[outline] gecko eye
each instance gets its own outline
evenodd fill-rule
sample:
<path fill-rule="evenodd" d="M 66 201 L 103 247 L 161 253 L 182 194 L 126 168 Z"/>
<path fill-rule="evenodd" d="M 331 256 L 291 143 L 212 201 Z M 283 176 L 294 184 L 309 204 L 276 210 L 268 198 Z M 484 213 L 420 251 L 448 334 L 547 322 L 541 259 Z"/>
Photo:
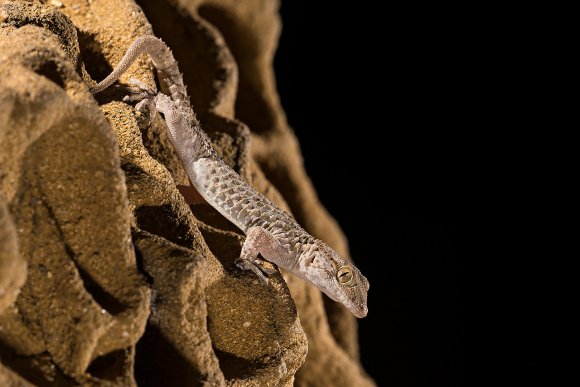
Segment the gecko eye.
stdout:
<path fill-rule="evenodd" d="M 353 273 L 351 268 L 348 266 L 343 266 L 338 269 L 337 274 L 337 278 L 340 284 L 348 284 L 352 281 L 353 277 Z"/>

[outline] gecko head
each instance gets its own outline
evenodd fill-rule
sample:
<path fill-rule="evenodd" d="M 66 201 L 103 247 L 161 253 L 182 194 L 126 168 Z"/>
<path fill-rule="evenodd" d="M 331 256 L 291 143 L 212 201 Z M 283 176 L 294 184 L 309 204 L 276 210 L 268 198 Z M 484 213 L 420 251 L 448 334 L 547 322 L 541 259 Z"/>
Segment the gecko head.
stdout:
<path fill-rule="evenodd" d="M 323 242 L 317 241 L 314 248 L 311 252 L 310 259 L 306 259 L 304 271 L 305 277 L 328 296 L 335 301 L 341 303 L 349 309 L 356 317 L 361 318 L 365 317 L 368 313 L 367 304 L 367 293 L 369 289 L 369 283 L 365 276 L 350 262 L 344 258 Z"/>

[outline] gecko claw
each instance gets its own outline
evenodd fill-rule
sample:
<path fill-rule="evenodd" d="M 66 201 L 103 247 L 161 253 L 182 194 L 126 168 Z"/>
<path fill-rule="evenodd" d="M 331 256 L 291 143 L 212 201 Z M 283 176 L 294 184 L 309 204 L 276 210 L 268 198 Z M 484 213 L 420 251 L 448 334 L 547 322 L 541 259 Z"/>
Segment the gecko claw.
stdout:
<path fill-rule="evenodd" d="M 268 285 L 269 281 L 265 274 L 261 271 L 263 271 L 262 267 L 259 266 L 254 263 L 244 259 L 239 258 L 236 262 L 236 266 L 239 268 L 243 270 L 250 270 L 255 273 L 258 277 L 258 278 L 264 285 Z"/>

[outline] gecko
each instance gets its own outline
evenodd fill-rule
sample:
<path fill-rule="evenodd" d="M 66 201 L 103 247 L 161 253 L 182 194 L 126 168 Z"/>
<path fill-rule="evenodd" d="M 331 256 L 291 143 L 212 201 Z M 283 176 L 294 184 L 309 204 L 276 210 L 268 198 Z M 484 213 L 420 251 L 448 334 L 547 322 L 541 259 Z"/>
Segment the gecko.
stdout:
<path fill-rule="evenodd" d="M 129 81 L 136 89 L 133 95 L 125 97 L 126 101 L 140 101 L 135 105 L 136 110 L 150 114 L 161 113 L 165 119 L 168 136 L 194 188 L 205 201 L 241 230 L 246 235 L 236 267 L 253 272 L 263 284 L 268 284 L 268 276 L 276 271 L 265 264 L 264 259 L 311 283 L 333 300 L 343 304 L 358 318 L 364 318 L 368 312 L 367 304 L 368 280 L 353 263 L 340 255 L 325 243 L 306 232 L 292 217 L 248 184 L 241 176 L 228 166 L 212 145 L 208 136 L 202 129 L 190 103 L 181 73 L 170 49 L 162 40 L 148 34 L 138 38 L 132 43 L 121 60 L 109 75 L 95 86 L 89 88 L 94 95 L 112 85 L 141 54 L 149 54 L 157 73 L 160 88 L 159 92 L 136 79 Z"/>

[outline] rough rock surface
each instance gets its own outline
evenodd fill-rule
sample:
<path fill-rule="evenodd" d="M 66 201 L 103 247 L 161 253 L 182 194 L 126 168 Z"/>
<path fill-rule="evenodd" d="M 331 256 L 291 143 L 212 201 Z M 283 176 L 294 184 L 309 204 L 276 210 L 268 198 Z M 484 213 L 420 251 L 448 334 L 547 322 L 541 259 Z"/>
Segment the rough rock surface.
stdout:
<path fill-rule="evenodd" d="M 288 126 L 276 93 L 272 63 L 280 27 L 277 1 L 193 0 L 161 1 L 100 0 L 96 1 L 0 1 L 0 282 L 0 386 L 43 385 L 179 385 L 332 386 L 374 385 L 359 365 L 355 318 L 339 305 L 325 301 L 318 290 L 291 275 L 272 275 L 270 287 L 262 286 L 251 273 L 242 273 L 234 267 L 244 236 L 208 205 L 187 205 L 175 185 L 188 185 L 187 178 L 165 135 L 165 125 L 159 116 L 149 123 L 122 100 L 124 90 L 113 87 L 94 98 L 86 87 L 108 74 L 137 35 L 154 34 L 167 41 L 178 61 L 199 119 L 226 161 L 256 188 L 291 213 L 309 231 L 348 256 L 346 241 L 335 222 L 322 207 L 303 168 L 297 140 Z M 143 56 L 120 81 L 133 77 L 153 85 L 156 76 L 147 57 Z"/>

